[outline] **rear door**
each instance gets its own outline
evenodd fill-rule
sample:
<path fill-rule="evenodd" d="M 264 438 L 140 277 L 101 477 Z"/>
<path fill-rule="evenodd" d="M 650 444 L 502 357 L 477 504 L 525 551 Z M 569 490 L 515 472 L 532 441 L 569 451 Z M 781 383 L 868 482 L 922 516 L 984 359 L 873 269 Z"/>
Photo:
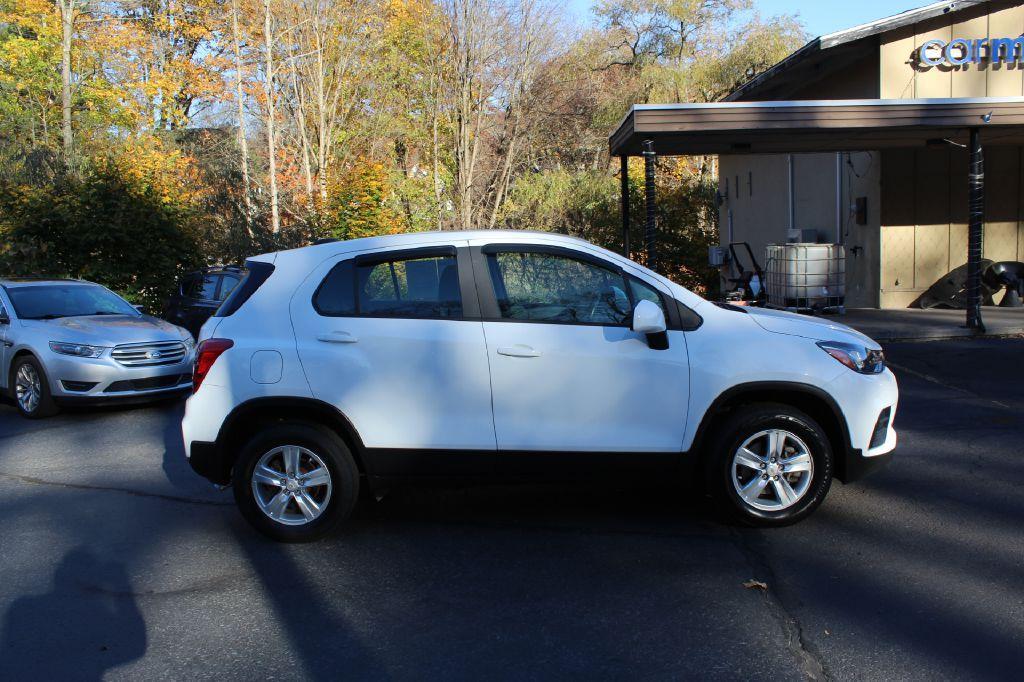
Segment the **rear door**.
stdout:
<path fill-rule="evenodd" d="M 5 387 L 9 373 L 8 364 L 10 360 L 10 355 L 9 348 L 13 345 L 13 341 L 11 327 L 11 323 L 8 311 L 4 304 L 2 298 L 0 298 L 0 319 L 8 319 L 6 323 L 0 322 L 0 387 Z"/>
<path fill-rule="evenodd" d="M 631 331 L 629 324 L 632 308 L 642 297 L 654 301 L 670 314 L 667 295 L 657 287 L 590 253 L 558 247 L 472 242 L 483 247 L 474 253 L 490 364 L 497 446 L 501 451 L 628 452 L 673 453 L 681 450 L 687 415 L 689 371 L 685 338 L 677 323 L 678 315 L 667 314 L 669 347 L 665 350 L 651 349 L 645 336 Z"/>
<path fill-rule="evenodd" d="M 301 361 L 314 396 L 337 407 L 351 421 L 367 448 L 377 449 L 374 458 L 377 473 L 449 473 L 463 467 L 484 472 L 490 465 L 489 458 L 460 457 L 456 450 L 495 451 L 495 443 L 486 348 L 466 249 L 442 246 L 348 255 L 327 261 L 312 274 L 292 299 L 291 312 Z"/>

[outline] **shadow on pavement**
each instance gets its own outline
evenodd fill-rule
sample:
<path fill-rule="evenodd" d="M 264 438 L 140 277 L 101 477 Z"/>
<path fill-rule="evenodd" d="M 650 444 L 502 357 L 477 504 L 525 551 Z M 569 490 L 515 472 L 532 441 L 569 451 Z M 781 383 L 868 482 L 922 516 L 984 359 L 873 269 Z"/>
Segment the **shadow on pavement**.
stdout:
<path fill-rule="evenodd" d="M 52 589 L 44 594 L 21 597 L 15 600 L 4 614 L 0 650 L 0 679 L 70 679 L 97 680 L 102 678 L 105 671 L 142 657 L 147 649 L 146 625 L 138 608 L 123 563 L 100 560 L 89 549 L 79 547 L 67 552 L 55 570 Z"/>

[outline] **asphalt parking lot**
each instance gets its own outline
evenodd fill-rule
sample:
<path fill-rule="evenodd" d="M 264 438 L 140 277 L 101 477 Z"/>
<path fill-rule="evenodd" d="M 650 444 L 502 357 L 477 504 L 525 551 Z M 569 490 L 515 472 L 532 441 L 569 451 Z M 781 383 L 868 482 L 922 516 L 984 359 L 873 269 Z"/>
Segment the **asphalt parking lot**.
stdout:
<path fill-rule="evenodd" d="M 673 488 L 623 490 L 609 486 L 521 487 L 398 491 L 363 511 L 343 535 L 319 544 L 283 547 L 257 537 L 236 513 L 228 493 L 217 492 L 189 471 L 180 447 L 180 403 L 120 410 L 79 410 L 37 423 L 23 420 L 5 403 L 0 413 L 0 679 L 203 678 L 480 678 L 979 679 L 1016 677 L 1024 649 L 1024 340 L 985 339 L 890 345 L 887 351 L 901 384 L 900 447 L 892 466 L 853 486 L 835 485 L 822 508 L 802 525 L 766 532 L 717 525 L 701 500 Z M 743 586 L 751 578 L 766 583 L 767 591 Z"/>

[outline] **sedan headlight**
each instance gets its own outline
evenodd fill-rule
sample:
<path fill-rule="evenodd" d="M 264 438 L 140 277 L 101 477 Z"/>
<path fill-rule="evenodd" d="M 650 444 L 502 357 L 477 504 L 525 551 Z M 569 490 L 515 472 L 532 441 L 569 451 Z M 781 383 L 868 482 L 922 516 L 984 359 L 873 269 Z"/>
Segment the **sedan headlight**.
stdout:
<path fill-rule="evenodd" d="M 874 374 L 881 373 L 885 368 L 884 353 L 880 350 L 869 349 L 862 346 L 843 342 L 831 341 L 823 341 L 816 344 L 838 361 L 852 370 L 864 374 Z"/>
<path fill-rule="evenodd" d="M 97 358 L 101 356 L 107 347 L 52 341 L 48 344 L 52 351 L 59 354 L 88 358 Z"/>

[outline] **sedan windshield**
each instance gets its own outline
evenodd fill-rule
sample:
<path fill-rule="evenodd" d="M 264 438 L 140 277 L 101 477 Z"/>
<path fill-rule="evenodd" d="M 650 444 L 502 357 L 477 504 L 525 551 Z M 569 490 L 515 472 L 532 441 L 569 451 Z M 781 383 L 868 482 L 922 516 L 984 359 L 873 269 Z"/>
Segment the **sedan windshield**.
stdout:
<path fill-rule="evenodd" d="M 8 288 L 8 294 L 19 319 L 53 319 L 65 317 L 97 315 L 126 315 L 139 316 L 139 312 L 123 299 L 106 289 L 96 285 L 70 284 L 47 284 L 41 285 L 14 287 Z"/>

